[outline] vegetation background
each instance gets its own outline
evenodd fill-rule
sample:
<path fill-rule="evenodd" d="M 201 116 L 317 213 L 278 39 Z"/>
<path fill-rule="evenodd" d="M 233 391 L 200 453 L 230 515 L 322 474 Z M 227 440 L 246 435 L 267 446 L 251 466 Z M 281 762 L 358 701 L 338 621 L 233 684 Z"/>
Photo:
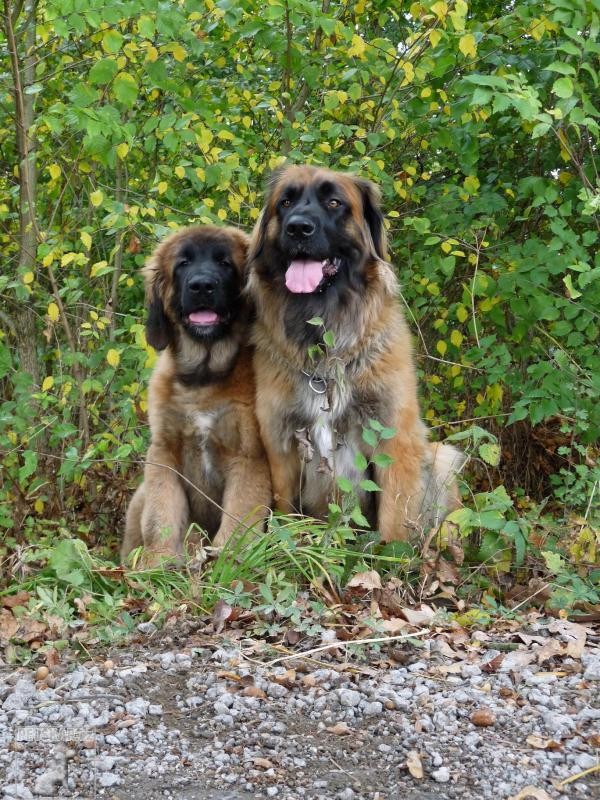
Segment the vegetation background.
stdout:
<path fill-rule="evenodd" d="M 462 595 L 499 607 L 543 575 L 543 602 L 575 609 L 598 603 L 600 386 L 599 123 L 599 0 L 432 2 L 253 0 L 4 0 L 0 31 L 0 239 L 2 250 L 0 333 L 0 519 L 5 592 L 42 571 L 46 587 L 69 575 L 69 558 L 114 557 L 126 505 L 140 472 L 148 437 L 145 387 L 156 356 L 145 340 L 141 265 L 158 240 L 176 226 L 223 221 L 250 230 L 259 213 L 265 176 L 282 161 L 319 163 L 368 176 L 380 186 L 406 313 L 414 331 L 424 414 L 438 439 L 452 435 L 472 452 L 465 507 L 451 526 L 463 553 L 451 566 L 460 567 Z M 422 553 L 413 553 L 412 567 L 423 568 Z M 29 609 L 50 603 L 37 593 Z M 83 541 L 83 550 L 66 545 L 74 536 Z"/>

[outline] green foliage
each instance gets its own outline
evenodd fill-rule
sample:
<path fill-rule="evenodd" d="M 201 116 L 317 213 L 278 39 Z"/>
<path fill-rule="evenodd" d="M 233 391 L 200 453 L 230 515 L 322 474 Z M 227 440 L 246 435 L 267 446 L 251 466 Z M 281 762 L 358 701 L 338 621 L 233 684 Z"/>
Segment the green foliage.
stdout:
<path fill-rule="evenodd" d="M 598 467 L 594 465 L 600 433 L 598 322 L 600 315 L 598 139 L 598 13 L 590 3 L 528 1 L 521 3 L 416 2 L 401 7 L 376 0 L 331 5 L 311 0 L 138 2 L 134 0 L 41 0 L 34 21 L 33 77 L 23 86 L 23 100 L 30 103 L 37 175 L 35 263 L 23 267 L 18 128 L 13 112 L 18 88 L 8 70 L 8 30 L 0 30 L 6 90 L 0 109 L 0 241 L 3 252 L 0 328 L 0 448 L 3 459 L 0 527 L 25 540 L 48 530 L 47 519 L 77 520 L 90 505 L 116 523 L 147 446 L 146 384 L 155 356 L 144 337 L 140 266 L 157 241 L 174 227 L 189 223 L 227 222 L 249 230 L 258 217 L 266 174 L 283 160 L 318 163 L 368 176 L 381 187 L 393 258 L 400 274 L 407 317 L 416 332 L 424 414 L 433 426 L 487 419 L 500 438 L 503 424 L 555 425 L 564 437 L 552 483 L 557 503 L 592 520 L 597 512 Z M 498 491 L 478 494 L 461 526 L 478 540 L 472 556 L 483 563 L 501 563 L 507 548 L 522 565 L 528 532 L 510 499 Z M 24 367 L 23 310 L 32 310 L 39 379 L 36 383 Z M 499 463 L 498 439 L 470 431 L 474 454 L 490 468 Z M 18 57 L 24 65 L 29 17 L 24 12 L 14 18 Z M 331 511 L 362 525 L 355 503 Z M 387 433 L 372 426 L 365 430 L 368 444 Z M 372 463 L 385 467 L 386 455 L 374 452 Z"/>

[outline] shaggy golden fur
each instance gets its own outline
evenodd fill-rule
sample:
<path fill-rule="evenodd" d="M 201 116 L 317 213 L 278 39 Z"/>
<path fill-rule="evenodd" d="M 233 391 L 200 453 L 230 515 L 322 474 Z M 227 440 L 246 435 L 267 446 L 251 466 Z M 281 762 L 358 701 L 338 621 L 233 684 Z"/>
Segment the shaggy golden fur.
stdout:
<path fill-rule="evenodd" d="M 248 307 L 241 294 L 248 238 L 236 229 L 205 226 L 185 229 L 170 236 L 158 248 L 144 270 L 150 311 L 147 326 L 147 341 L 162 351 L 150 381 L 148 398 L 151 441 L 144 471 L 144 480 L 130 503 L 121 553 L 123 558 L 136 546 L 144 544 L 147 561 L 153 562 L 165 556 L 182 556 L 187 529 L 194 522 L 206 531 L 215 546 L 224 545 L 241 521 L 248 526 L 262 520 L 271 501 L 270 477 L 254 411 L 255 386 L 252 364 L 252 351 L 248 341 Z M 213 316 L 218 322 L 207 325 Z M 191 323 L 197 317 L 203 324 Z"/>
<path fill-rule="evenodd" d="M 366 180 L 310 166 L 292 166 L 277 172 L 272 178 L 263 211 L 253 234 L 249 257 L 249 291 L 256 304 L 257 320 L 254 329 L 257 414 L 270 466 L 276 505 L 283 511 L 297 510 L 320 517 L 327 514 L 329 503 L 339 500 L 335 478 L 343 475 L 353 483 L 365 513 L 385 541 L 406 539 L 440 521 L 459 501 L 454 475 L 464 461 L 461 453 L 450 446 L 429 443 L 427 430 L 420 416 L 410 334 L 397 299 L 398 291 L 396 275 L 387 260 L 385 231 L 376 188 Z M 372 419 L 396 431 L 392 438 L 383 439 L 375 450 L 390 457 L 389 467 L 370 463 L 366 471 L 355 464 L 358 452 L 371 461 L 374 449 L 363 440 L 362 431 Z M 303 276 L 322 260 L 323 279 L 315 290 L 302 288 Z M 311 358 L 307 352 L 322 340 L 324 330 L 332 332 L 335 345 L 321 349 L 321 356 Z M 376 493 L 365 492 L 359 483 L 370 476 L 382 490 Z M 320 318 L 323 325 L 307 324 L 310 318 Z"/>

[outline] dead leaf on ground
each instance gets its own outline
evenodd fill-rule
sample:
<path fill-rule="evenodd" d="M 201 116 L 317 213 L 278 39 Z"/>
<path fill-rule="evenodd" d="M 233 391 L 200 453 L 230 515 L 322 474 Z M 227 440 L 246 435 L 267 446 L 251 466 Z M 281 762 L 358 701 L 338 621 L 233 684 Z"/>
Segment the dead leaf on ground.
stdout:
<path fill-rule="evenodd" d="M 253 764 L 258 767 L 265 769 L 270 769 L 274 767 L 274 765 L 269 759 L 260 757 L 255 757 L 253 760 Z"/>
<path fill-rule="evenodd" d="M 0 612 L 0 641 L 7 642 L 14 637 L 19 627 L 18 621 L 10 611 L 6 609 L 2 609 Z"/>
<path fill-rule="evenodd" d="M 352 728 L 350 728 L 346 722 L 342 721 L 330 727 L 325 728 L 327 731 L 336 735 L 347 735 L 353 732 Z"/>
<path fill-rule="evenodd" d="M 259 699 L 266 699 L 267 695 L 263 690 L 258 687 L 254 686 L 248 686 L 241 691 L 242 696 L 258 698 Z"/>
<path fill-rule="evenodd" d="M 411 776 L 419 780 L 423 778 L 424 774 L 423 767 L 419 753 L 415 750 L 410 750 L 407 755 L 406 765 Z"/>
<path fill-rule="evenodd" d="M 389 634 L 394 635 L 398 633 L 407 627 L 407 621 L 396 617 L 391 618 L 386 620 L 383 620 L 382 625 L 383 629 Z"/>
<path fill-rule="evenodd" d="M 347 589 L 356 588 L 368 591 L 382 588 L 381 579 L 379 573 L 373 570 L 358 573 L 352 577 L 346 586 Z"/>
<path fill-rule="evenodd" d="M 518 650 L 509 653 L 505 656 L 499 671 L 505 673 L 519 669 L 529 665 L 536 659 L 536 653 L 526 650 Z"/>
<path fill-rule="evenodd" d="M 479 727 L 488 727 L 494 725 L 496 721 L 496 716 L 489 708 L 480 708 L 472 712 L 470 719 L 473 724 Z"/>
<path fill-rule="evenodd" d="M 500 653 L 494 657 L 483 663 L 481 666 L 482 671 L 489 673 L 493 673 L 497 672 L 500 668 L 504 660 L 504 655 Z"/>
<path fill-rule="evenodd" d="M 20 591 L 13 595 L 3 597 L 0 602 L 6 608 L 13 608 L 16 606 L 24 606 L 30 598 L 30 594 L 25 591 Z"/>
<path fill-rule="evenodd" d="M 535 656 L 539 664 L 541 664 L 547 660 L 557 655 L 564 655 L 563 645 L 557 639 L 550 639 L 542 646 L 534 649 Z"/>
<path fill-rule="evenodd" d="M 221 598 L 215 605 L 212 616 L 212 624 L 216 633 L 221 633 L 225 626 L 226 621 L 232 616 L 233 608 Z"/>
<path fill-rule="evenodd" d="M 402 612 L 406 620 L 412 625 L 418 627 L 430 624 L 436 613 L 434 609 L 425 604 L 421 604 L 418 608 L 402 608 Z"/>
<path fill-rule="evenodd" d="M 296 669 L 290 669 L 285 672 L 281 674 L 270 677 L 270 680 L 289 689 L 293 688 L 296 678 Z"/>
<path fill-rule="evenodd" d="M 507 799 L 509 800 L 552 800 L 552 799 L 545 790 L 529 785 L 523 789 L 517 794 Z"/>
<path fill-rule="evenodd" d="M 545 739 L 537 735 L 533 734 L 527 737 L 526 740 L 527 744 L 536 749 L 547 750 L 557 750 L 561 748 L 561 743 L 551 739 Z"/>
<path fill-rule="evenodd" d="M 29 618 L 24 618 L 20 620 L 17 638 L 27 643 L 32 643 L 34 640 L 43 639 L 48 632 L 48 626 L 43 622 Z"/>
<path fill-rule="evenodd" d="M 552 621 L 547 629 L 552 633 L 558 633 L 567 643 L 566 654 L 574 659 L 580 659 L 585 647 L 587 635 L 590 631 L 590 629 L 580 624 L 566 620 L 558 619 Z"/>

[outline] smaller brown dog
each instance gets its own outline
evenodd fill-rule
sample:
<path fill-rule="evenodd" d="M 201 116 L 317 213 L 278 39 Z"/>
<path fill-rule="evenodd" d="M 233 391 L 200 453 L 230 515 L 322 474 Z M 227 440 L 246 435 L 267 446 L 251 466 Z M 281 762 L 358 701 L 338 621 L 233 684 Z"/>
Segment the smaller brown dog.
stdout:
<path fill-rule="evenodd" d="M 271 500 L 270 476 L 254 410 L 255 387 L 248 331 L 248 307 L 242 296 L 244 268 L 248 244 L 247 236 L 235 229 L 206 226 L 185 229 L 170 236 L 159 246 L 144 270 L 149 308 L 146 332 L 148 343 L 162 352 L 150 381 L 148 398 L 151 441 L 144 471 L 144 481 L 134 494 L 129 507 L 121 553 L 123 560 L 134 547 L 144 544 L 146 562 L 153 563 L 164 557 L 179 557 L 183 554 L 185 536 L 192 522 L 204 529 L 216 547 L 224 545 L 241 522 L 248 527 L 264 518 Z"/>

